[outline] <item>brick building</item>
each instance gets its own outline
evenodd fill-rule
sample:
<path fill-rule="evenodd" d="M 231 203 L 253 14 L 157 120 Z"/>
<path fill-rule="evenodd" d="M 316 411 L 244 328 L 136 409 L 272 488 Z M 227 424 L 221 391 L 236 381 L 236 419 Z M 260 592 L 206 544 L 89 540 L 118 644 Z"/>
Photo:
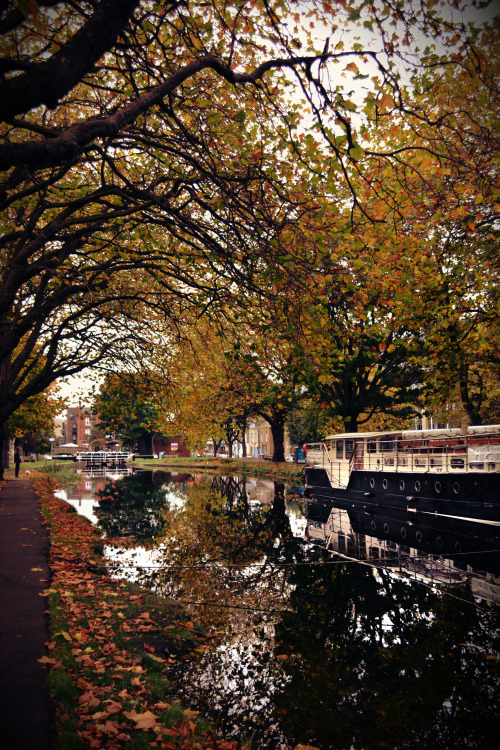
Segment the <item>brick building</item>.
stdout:
<path fill-rule="evenodd" d="M 90 450 L 90 442 L 91 430 L 97 420 L 97 415 L 87 407 L 79 405 L 77 406 L 72 406 L 68 408 L 65 421 L 62 427 L 62 432 L 66 444 L 72 444 L 76 445 L 83 450 Z"/>

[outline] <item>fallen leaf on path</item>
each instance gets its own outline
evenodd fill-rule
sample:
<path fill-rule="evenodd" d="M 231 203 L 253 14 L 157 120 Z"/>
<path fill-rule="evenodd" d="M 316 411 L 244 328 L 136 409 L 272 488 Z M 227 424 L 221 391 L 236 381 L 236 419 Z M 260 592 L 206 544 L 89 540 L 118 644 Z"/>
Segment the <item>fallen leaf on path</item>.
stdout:
<path fill-rule="evenodd" d="M 39 661 L 37 662 L 44 664 L 51 664 L 53 665 L 57 663 L 57 659 L 51 658 L 47 656 L 44 656 L 36 660 Z"/>

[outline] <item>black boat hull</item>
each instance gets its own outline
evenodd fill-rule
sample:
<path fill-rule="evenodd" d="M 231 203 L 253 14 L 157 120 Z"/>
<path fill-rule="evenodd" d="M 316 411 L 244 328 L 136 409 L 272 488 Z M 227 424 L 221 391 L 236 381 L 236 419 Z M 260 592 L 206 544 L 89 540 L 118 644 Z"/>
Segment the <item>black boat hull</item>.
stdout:
<path fill-rule="evenodd" d="M 356 508 L 368 511 L 385 507 L 403 510 L 408 513 L 421 512 L 461 518 L 478 519 L 487 522 L 500 522 L 500 473 L 482 474 L 442 474 L 399 472 L 380 472 L 360 470 L 352 472 L 347 488 L 333 488 L 326 471 L 318 468 L 306 468 L 306 496 L 325 501 L 331 500 L 341 504 L 345 509 Z"/>

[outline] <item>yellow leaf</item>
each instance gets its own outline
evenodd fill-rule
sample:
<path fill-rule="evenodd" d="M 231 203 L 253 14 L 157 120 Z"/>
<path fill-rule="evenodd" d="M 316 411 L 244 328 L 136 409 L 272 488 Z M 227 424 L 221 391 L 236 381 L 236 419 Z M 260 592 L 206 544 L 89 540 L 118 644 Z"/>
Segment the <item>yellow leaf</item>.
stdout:
<path fill-rule="evenodd" d="M 39 593 L 40 596 L 48 596 L 52 593 L 58 593 L 57 590 L 53 589 L 45 589 L 44 591 L 40 592 Z"/>
<path fill-rule="evenodd" d="M 162 659 L 162 658 L 152 654 L 148 654 L 148 658 L 152 659 L 163 664 L 164 663 L 164 659 Z"/>
<path fill-rule="evenodd" d="M 147 711 L 141 714 L 138 714 L 132 717 L 136 724 L 138 729 L 149 729 L 155 726 L 157 722 L 157 718 L 151 711 Z"/>

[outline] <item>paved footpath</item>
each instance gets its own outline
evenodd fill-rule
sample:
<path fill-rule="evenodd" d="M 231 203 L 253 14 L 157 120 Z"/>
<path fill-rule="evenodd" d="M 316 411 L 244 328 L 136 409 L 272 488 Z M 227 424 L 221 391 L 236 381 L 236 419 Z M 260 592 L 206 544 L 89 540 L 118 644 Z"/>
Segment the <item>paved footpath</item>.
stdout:
<path fill-rule="evenodd" d="M 0 483 L 0 745 L 7 750 L 47 750 L 50 746 L 50 727 L 51 709 L 48 689 L 46 683 L 47 668 L 37 661 L 46 653 L 44 645 L 49 638 L 48 629 L 47 600 L 39 594 L 49 586 L 48 548 L 49 544 L 46 529 L 43 525 L 39 501 L 28 479 L 20 477 L 15 480 L 13 470 L 6 471 L 7 481 Z"/>

